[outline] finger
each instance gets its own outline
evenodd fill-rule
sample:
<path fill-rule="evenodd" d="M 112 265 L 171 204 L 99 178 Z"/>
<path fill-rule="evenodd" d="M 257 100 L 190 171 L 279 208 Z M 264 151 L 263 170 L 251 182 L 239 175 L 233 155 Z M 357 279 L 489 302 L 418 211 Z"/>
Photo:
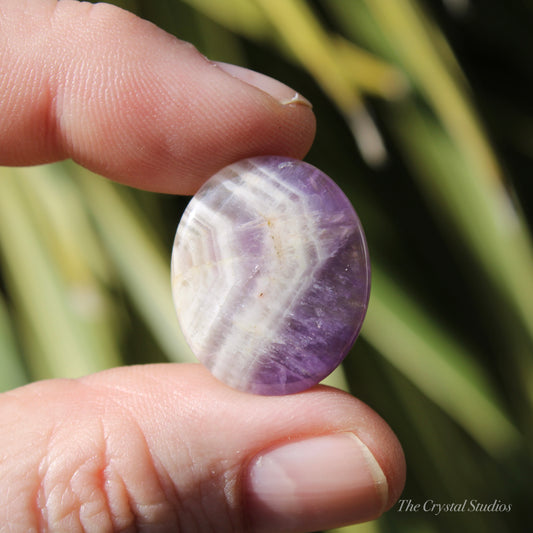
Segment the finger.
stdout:
<path fill-rule="evenodd" d="M 150 23 L 114 6 L 67 0 L 42 0 L 29 3 L 15 0 L 3 0 L 0 9 L 0 165 L 27 165 L 70 158 L 107 177 L 138 187 L 161 192 L 192 193 L 210 176 L 224 166 L 247 156 L 274 154 L 303 158 L 314 137 L 314 116 L 307 101 L 288 87 L 270 78 L 238 67 L 210 62 L 189 45 L 172 37 Z"/>
<path fill-rule="evenodd" d="M 265 397 L 236 392 L 217 381 L 200 365 L 159 365 L 116 369 L 74 381 L 51 381 L 37 383 L 0 396 L 0 419 L 4 430 L 0 435 L 3 459 L 0 465 L 0 524 L 17 523 L 19 530 L 100 531 L 139 529 L 158 531 L 238 531 L 255 532 L 278 531 L 305 532 L 375 518 L 396 501 L 404 483 L 404 462 L 401 449 L 392 431 L 371 409 L 345 393 L 324 387 L 286 397 Z"/>

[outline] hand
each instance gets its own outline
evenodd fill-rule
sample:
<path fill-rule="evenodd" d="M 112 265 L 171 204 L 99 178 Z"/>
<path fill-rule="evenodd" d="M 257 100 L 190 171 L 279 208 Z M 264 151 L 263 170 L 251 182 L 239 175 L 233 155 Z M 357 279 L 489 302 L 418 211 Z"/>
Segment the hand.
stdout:
<path fill-rule="evenodd" d="M 111 370 L 76 380 L 43 381 L 0 395 L 0 531 L 183 531 L 304 532 L 372 519 L 393 505 L 403 488 L 405 468 L 401 447 L 389 427 L 370 408 L 348 394 L 321 386 L 300 394 L 282 397 L 260 397 L 237 392 L 218 382 L 200 365 L 149 365 Z M 70 158 L 103 175 L 133 186 L 162 192 L 190 194 L 221 167 L 247 156 L 271 153 L 303 158 L 314 136 L 314 117 L 306 101 L 280 82 L 238 67 L 212 64 L 188 45 L 128 13 L 106 4 L 91 5 L 68 0 L 0 0 L 0 165 L 27 165 Z"/>

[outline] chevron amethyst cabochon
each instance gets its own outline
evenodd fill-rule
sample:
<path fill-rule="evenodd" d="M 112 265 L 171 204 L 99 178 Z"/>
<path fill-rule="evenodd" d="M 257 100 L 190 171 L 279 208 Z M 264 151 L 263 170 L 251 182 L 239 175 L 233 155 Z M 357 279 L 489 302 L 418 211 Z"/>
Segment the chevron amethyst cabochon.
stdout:
<path fill-rule="evenodd" d="M 258 394 L 279 395 L 302 391 L 321 381 L 340 364 L 352 346 L 360 330 L 367 308 L 370 289 L 370 266 L 364 233 L 352 205 L 337 185 L 321 171 L 305 162 L 277 156 L 263 156 L 244 160 L 226 167 L 206 182 L 189 203 L 177 230 L 172 256 L 172 285 L 174 302 L 181 328 L 194 354 L 220 380 L 237 389 Z"/>

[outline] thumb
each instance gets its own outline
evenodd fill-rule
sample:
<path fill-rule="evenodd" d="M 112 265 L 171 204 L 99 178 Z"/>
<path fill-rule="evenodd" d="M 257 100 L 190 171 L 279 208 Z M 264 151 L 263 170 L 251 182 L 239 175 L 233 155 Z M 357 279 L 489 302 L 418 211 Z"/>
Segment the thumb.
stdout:
<path fill-rule="evenodd" d="M 322 386 L 297 395 L 281 397 L 256 396 L 234 391 L 214 379 L 200 365 L 156 365 L 115 369 L 75 381 L 59 380 L 39 382 L 0 396 L 0 447 L 3 459 L 0 465 L 0 526 L 16 526 L 16 531 L 128 531 L 307 532 L 375 518 L 394 503 L 402 488 L 404 476 L 403 454 L 393 433 L 372 410 L 349 395 Z"/>
<path fill-rule="evenodd" d="M 305 155 L 313 139 L 315 123 L 309 103 L 288 87 L 275 80 L 239 67 L 211 63 L 191 46 L 171 36 L 148 22 L 112 5 L 64 0 L 40 0 L 29 3 L 16 0 L 3 0 L 0 7 L 0 165 L 27 165 L 71 158 L 96 172 L 129 185 L 160 192 L 192 193 L 209 177 L 226 165 L 248 156 L 273 154 L 300 157 Z"/>

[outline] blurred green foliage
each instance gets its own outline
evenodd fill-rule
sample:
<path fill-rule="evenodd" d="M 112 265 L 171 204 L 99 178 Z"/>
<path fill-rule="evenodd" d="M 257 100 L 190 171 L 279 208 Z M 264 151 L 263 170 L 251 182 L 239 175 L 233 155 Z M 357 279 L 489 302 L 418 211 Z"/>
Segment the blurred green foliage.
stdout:
<path fill-rule="evenodd" d="M 416 513 L 400 512 L 398 505 L 374 523 L 347 528 L 342 531 L 513 532 L 525 529 L 529 501 L 532 497 L 533 321 L 533 252 L 530 229 L 533 218 L 533 107 L 532 103 L 533 3 L 475 0 L 127 0 L 115 2 L 199 47 L 210 58 L 242 64 L 282 80 L 312 100 L 318 121 L 317 139 L 307 159 L 333 177 L 349 195 L 366 229 L 374 272 L 370 309 L 359 341 L 334 380 L 371 405 L 390 423 L 404 445 L 408 467 L 407 485 L 402 498 L 418 503 L 500 502 L 513 506 L 511 512 Z M 193 359 L 179 333 L 170 297 L 169 259 L 174 230 L 187 200 L 145 193 L 112 184 L 72 164 L 64 163 L 30 169 L 0 169 L 0 289 L 0 387 L 4 390 L 31 380 L 57 376 L 76 376 L 119 364 Z"/>

